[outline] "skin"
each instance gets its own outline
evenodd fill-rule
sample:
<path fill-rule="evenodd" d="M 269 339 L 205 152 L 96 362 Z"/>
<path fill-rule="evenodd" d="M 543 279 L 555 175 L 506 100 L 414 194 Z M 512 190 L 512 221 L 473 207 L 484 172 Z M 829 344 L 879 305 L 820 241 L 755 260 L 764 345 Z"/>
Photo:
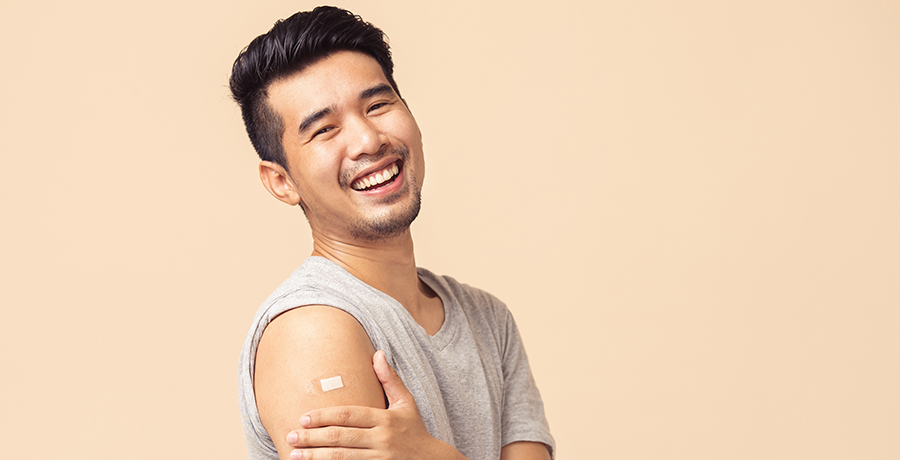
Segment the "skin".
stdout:
<path fill-rule="evenodd" d="M 391 89 L 377 61 L 361 53 L 341 51 L 323 59 L 294 74 L 272 83 L 268 89 L 269 103 L 286 125 L 282 139 L 287 158 L 287 168 L 271 162 L 262 162 L 259 167 L 261 181 L 273 196 L 290 205 L 303 205 L 314 237 L 312 255 L 328 258 L 368 284 L 399 301 L 428 334 L 435 335 L 443 325 L 444 311 L 439 297 L 418 278 L 409 223 L 414 219 L 425 172 L 421 133 L 406 103 Z M 411 395 L 380 353 L 376 353 L 363 328 L 349 314 L 327 306 L 306 306 L 283 313 L 268 325 L 259 344 L 255 372 L 255 389 L 260 416 L 282 459 L 380 458 L 385 459 L 458 459 L 465 458 L 449 445 L 428 435 Z M 373 191 L 359 191 L 350 186 L 354 180 L 397 163 L 401 170 L 392 183 Z M 550 459 L 545 445 L 519 441 L 503 447 L 501 459 Z M 341 375 L 346 387 L 328 392 L 315 391 L 319 379 Z M 385 396 L 390 402 L 390 409 L 385 409 Z"/>

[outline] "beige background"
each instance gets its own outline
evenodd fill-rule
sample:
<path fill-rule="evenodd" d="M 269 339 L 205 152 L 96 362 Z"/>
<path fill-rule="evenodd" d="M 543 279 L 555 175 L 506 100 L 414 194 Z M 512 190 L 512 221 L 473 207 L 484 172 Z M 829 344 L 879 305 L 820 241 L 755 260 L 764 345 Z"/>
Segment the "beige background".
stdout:
<path fill-rule="evenodd" d="M 433 2 L 399 1 L 343 3 L 387 31 L 393 43 L 399 84 L 425 134 L 428 173 L 423 214 L 414 227 L 420 264 L 492 291 L 507 302 L 519 321 L 562 459 L 900 459 L 900 4 L 894 0 L 801 1 Z M 225 84 L 238 50 L 282 17 L 315 4 L 292 1 L 31 2 L 2 0 L 0 8 L 2 55 L 0 126 L 2 215 L 0 271 L 2 458 L 244 458 L 235 378 L 239 349 L 256 307 L 309 252 L 309 235 L 301 214 L 269 197 L 257 180 L 253 153 Z"/>

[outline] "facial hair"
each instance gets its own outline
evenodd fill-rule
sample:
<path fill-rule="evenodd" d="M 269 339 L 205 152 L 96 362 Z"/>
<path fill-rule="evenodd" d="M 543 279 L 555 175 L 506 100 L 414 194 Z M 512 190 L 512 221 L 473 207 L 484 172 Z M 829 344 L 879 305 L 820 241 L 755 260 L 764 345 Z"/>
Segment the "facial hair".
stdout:
<path fill-rule="evenodd" d="M 407 147 L 402 146 L 392 150 L 390 153 L 398 155 L 401 159 L 404 166 L 403 173 L 405 177 L 403 187 L 398 193 L 390 197 L 386 197 L 381 200 L 381 204 L 390 204 L 396 201 L 406 199 L 406 203 L 379 216 L 363 216 L 350 224 L 349 231 L 354 238 L 370 241 L 383 240 L 398 236 L 408 231 L 409 227 L 418 215 L 421 205 L 421 191 L 415 173 L 405 166 L 409 165 L 410 153 Z M 341 182 L 342 186 L 349 187 L 353 174 L 342 174 Z"/>

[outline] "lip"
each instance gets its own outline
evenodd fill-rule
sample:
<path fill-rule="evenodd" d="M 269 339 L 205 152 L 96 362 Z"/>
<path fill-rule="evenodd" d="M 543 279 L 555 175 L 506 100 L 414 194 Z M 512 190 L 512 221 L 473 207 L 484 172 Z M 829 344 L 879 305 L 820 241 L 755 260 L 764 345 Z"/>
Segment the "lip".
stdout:
<path fill-rule="evenodd" d="M 393 157 L 384 159 L 365 169 L 359 173 L 351 179 L 348 185 L 353 183 L 360 179 L 385 169 L 388 166 L 392 164 L 401 160 L 399 157 Z M 403 166 L 402 162 L 397 166 L 400 166 L 402 173 Z"/>
<path fill-rule="evenodd" d="M 394 163 L 399 161 L 400 170 L 390 183 L 370 190 L 355 190 L 351 188 L 352 191 L 367 197 L 382 197 L 390 195 L 401 189 L 405 180 L 405 169 L 401 160 L 398 158 L 385 164 L 378 168 L 371 169 L 366 173 L 357 176 L 357 178 L 361 178 L 370 174 L 381 170 Z"/>
<path fill-rule="evenodd" d="M 396 184 L 398 186 L 403 182 L 405 166 L 401 158 L 396 157 L 383 160 L 357 174 L 348 184 L 348 188 L 357 193 L 361 193 L 367 195 L 379 195 L 383 193 L 391 193 L 394 189 Z M 392 179 L 391 183 L 369 190 L 356 190 L 350 185 L 357 181 L 387 168 L 396 163 L 400 170 Z"/>

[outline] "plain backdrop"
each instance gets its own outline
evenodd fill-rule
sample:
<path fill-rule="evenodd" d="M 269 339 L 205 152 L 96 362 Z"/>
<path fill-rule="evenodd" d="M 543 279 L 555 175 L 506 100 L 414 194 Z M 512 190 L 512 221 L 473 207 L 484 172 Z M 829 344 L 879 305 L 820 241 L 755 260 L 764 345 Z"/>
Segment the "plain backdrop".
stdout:
<path fill-rule="evenodd" d="M 423 131 L 428 165 L 423 211 L 413 228 L 420 265 L 488 290 L 507 302 L 522 332 L 561 459 L 900 459 L 900 3 L 886 0 L 768 1 L 352 1 L 341 4 L 387 31 L 393 46 L 397 81 Z M 245 459 L 237 400 L 237 357 L 256 307 L 310 252 L 309 232 L 301 212 L 272 199 L 258 182 L 255 157 L 226 86 L 232 62 L 245 45 L 279 19 L 316 4 L 299 1 L 126 1 L 32 2 L 1 0 L 0 5 L 0 191 L 3 200 L 0 239 L 2 458 Z"/>

